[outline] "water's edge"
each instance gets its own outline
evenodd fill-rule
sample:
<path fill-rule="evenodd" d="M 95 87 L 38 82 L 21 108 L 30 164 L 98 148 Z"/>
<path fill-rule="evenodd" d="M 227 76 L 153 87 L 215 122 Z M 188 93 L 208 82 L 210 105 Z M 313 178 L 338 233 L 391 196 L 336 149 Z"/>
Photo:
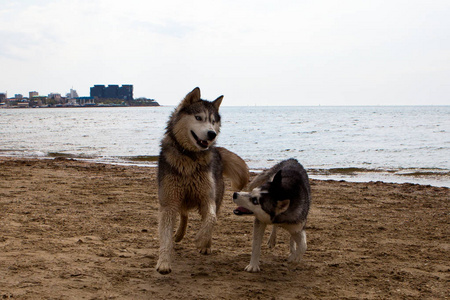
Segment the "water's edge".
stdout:
<path fill-rule="evenodd" d="M 319 169 L 315 168 L 306 168 L 310 178 L 317 180 L 330 180 L 350 182 L 375 182 L 396 183 L 401 184 L 406 183 L 450 188 L 450 171 L 441 169 L 406 168 L 402 169 L 374 169 L 350 167 L 344 167 L 342 168 Z M 0 156 L 21 159 L 52 159 L 61 158 L 93 163 L 121 165 L 126 166 L 148 167 L 152 168 L 157 167 L 158 156 L 113 157 L 86 157 L 63 153 L 49 153 L 46 155 L 26 156 L 16 155 L 4 150 L 0 152 Z M 251 172 L 259 173 L 265 169 L 262 168 L 251 168 Z"/>

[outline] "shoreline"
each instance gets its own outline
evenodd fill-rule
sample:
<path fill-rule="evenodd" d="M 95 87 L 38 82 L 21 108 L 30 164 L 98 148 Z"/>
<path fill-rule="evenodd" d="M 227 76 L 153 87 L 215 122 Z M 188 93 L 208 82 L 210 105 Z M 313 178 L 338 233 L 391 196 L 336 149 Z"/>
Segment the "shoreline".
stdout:
<path fill-rule="evenodd" d="M 72 108 L 114 108 L 135 107 L 164 107 L 161 105 L 104 105 L 99 104 L 95 105 L 81 105 L 75 106 L 77 105 L 67 106 L 51 106 L 45 107 L 46 106 L 29 107 L 22 107 L 18 106 L 10 107 L 1 107 L 0 105 L 0 109 L 6 109 L 4 110 L 13 109 L 17 109 L 21 110 L 26 109 L 51 109 Z"/>
<path fill-rule="evenodd" d="M 161 276 L 155 269 L 159 251 L 158 226 L 158 206 L 156 168 L 103 164 L 60 158 L 50 160 L 0 157 L 0 206 L 2 210 L 0 241 L 0 297 L 19 299 L 87 299 L 100 298 L 123 299 L 253 299 L 256 295 L 262 299 L 321 299 L 443 299 L 448 296 L 450 239 L 448 235 L 449 189 L 413 184 L 394 184 L 378 182 L 356 183 L 311 179 L 312 200 L 307 229 L 308 248 L 301 262 L 295 265 L 288 264 L 289 235 L 279 229 L 277 246 L 270 250 L 266 245 L 270 230 L 266 230 L 261 255 L 261 273 L 253 274 L 243 271 L 251 256 L 253 218 L 234 216 L 230 183 L 226 180 L 226 190 L 213 236 L 212 255 L 200 255 L 195 247 L 195 237 L 200 225 L 200 217 L 195 211 L 191 212 L 185 239 L 175 245 L 173 273 Z"/>
<path fill-rule="evenodd" d="M 377 182 L 402 184 L 405 183 L 409 184 L 428 185 L 436 187 L 443 187 L 450 188 L 450 172 L 443 169 L 420 169 L 414 168 L 393 170 L 392 168 L 384 170 L 380 169 L 367 169 L 350 167 L 340 168 L 333 167 L 328 169 L 306 168 L 308 175 L 311 179 L 322 180 L 329 180 L 351 182 Z M 25 156 L 3 155 L 2 152 L 9 152 L 0 150 L 0 158 L 3 157 L 17 159 L 58 159 L 62 158 L 69 159 L 91 163 L 108 164 L 124 166 L 149 167 L 153 168 L 157 167 L 158 156 L 115 157 L 113 158 L 90 158 L 78 157 L 70 154 L 58 153 L 49 153 L 43 156 Z M 250 168 L 250 172 L 258 173 L 266 168 Z"/>
<path fill-rule="evenodd" d="M 357 174 L 351 175 L 342 174 L 338 175 L 324 175 L 310 174 L 309 177 L 313 179 L 320 180 L 328 180 L 343 181 L 353 183 L 362 183 L 377 182 L 397 184 L 411 184 L 437 187 L 450 188 L 450 179 L 448 175 L 443 176 L 427 175 L 422 176 L 420 175 L 399 175 L 393 174 L 389 172 L 380 172 L 376 173 L 372 172 L 362 172 Z"/>

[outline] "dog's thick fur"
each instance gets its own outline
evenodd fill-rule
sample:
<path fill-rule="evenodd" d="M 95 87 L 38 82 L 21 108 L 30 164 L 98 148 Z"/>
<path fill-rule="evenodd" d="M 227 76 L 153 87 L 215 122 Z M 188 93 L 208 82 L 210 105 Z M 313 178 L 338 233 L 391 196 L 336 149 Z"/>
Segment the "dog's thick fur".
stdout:
<path fill-rule="evenodd" d="M 256 272 L 260 271 L 259 264 L 260 251 L 265 228 L 269 224 L 273 224 L 274 226 L 269 242 L 269 247 L 274 247 L 276 239 L 276 228 L 281 227 L 285 229 L 291 234 L 290 243 L 290 255 L 288 260 L 292 262 L 298 262 L 307 249 L 306 238 L 306 233 L 304 229 L 309 210 L 311 194 L 309 180 L 306 172 L 302 165 L 295 159 L 290 159 L 280 163 L 258 175 L 249 186 L 250 192 L 236 193 L 233 194 L 233 199 L 235 203 L 243 207 L 255 215 L 251 263 L 244 270 L 251 272 Z M 239 212 L 240 208 L 235 211 Z"/>
<path fill-rule="evenodd" d="M 214 146 L 221 124 L 219 109 L 223 96 L 218 97 L 214 102 L 205 101 L 200 98 L 200 89 L 196 88 L 186 96 L 170 116 L 162 142 L 158 165 L 159 207 L 159 231 L 160 245 L 159 258 L 156 268 L 159 273 L 166 274 L 171 273 L 171 259 L 173 248 L 173 238 L 174 224 L 178 213 L 180 217 L 180 224 L 175 236 L 175 242 L 181 241 L 185 234 L 188 220 L 188 211 L 192 209 L 198 209 L 202 219 L 202 225 L 196 236 L 196 244 L 201 254 L 209 254 L 211 250 L 212 232 L 224 193 L 223 174 L 231 179 L 233 189 L 240 190 L 249 182 L 249 173 L 247 165 L 240 157 L 224 148 Z"/>

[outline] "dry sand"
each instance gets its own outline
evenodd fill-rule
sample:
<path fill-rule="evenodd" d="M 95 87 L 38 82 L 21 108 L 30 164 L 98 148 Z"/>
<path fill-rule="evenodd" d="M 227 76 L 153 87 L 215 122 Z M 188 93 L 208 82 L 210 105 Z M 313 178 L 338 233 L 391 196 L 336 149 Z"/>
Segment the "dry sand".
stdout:
<path fill-rule="evenodd" d="M 332 181 L 312 181 L 313 200 L 307 230 L 308 249 L 302 262 L 296 265 L 287 264 L 288 236 L 280 231 L 277 247 L 271 251 L 265 244 L 262 250 L 261 272 L 256 274 L 243 271 L 250 259 L 251 247 L 252 218 L 233 216 L 232 192 L 228 186 L 213 240 L 213 253 L 207 256 L 197 253 L 193 240 L 199 225 L 198 214 L 193 211 L 185 239 L 175 247 L 175 260 L 172 274 L 160 275 L 155 270 L 158 253 L 157 220 L 158 205 L 156 182 L 156 169 L 95 164 L 64 159 L 46 160 L 33 160 L 0 158 L 0 299 L 316 299 L 450 299 L 450 232 L 449 189 L 408 184 L 364 183 L 352 183 Z"/>

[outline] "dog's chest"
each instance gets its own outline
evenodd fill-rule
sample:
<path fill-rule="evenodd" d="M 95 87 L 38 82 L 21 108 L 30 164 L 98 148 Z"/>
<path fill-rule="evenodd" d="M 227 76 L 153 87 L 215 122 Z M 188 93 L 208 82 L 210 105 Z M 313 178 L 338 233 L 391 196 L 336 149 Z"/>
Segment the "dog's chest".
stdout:
<path fill-rule="evenodd" d="M 165 191 L 164 194 L 173 195 L 181 200 L 184 206 L 188 208 L 194 208 L 200 206 L 206 201 L 210 201 L 216 198 L 216 178 L 219 178 L 219 169 L 213 167 L 213 156 L 210 152 L 206 152 L 202 155 L 198 155 L 194 158 L 179 152 L 172 147 L 168 147 L 162 152 L 162 156 L 160 162 L 160 188 Z"/>
<path fill-rule="evenodd" d="M 182 184 L 178 186 L 182 189 L 181 193 L 183 196 L 184 204 L 189 208 L 193 208 L 205 202 L 208 202 L 215 199 L 215 188 L 216 184 L 212 172 L 195 172 L 191 176 L 187 177 L 183 177 L 180 181 Z"/>

